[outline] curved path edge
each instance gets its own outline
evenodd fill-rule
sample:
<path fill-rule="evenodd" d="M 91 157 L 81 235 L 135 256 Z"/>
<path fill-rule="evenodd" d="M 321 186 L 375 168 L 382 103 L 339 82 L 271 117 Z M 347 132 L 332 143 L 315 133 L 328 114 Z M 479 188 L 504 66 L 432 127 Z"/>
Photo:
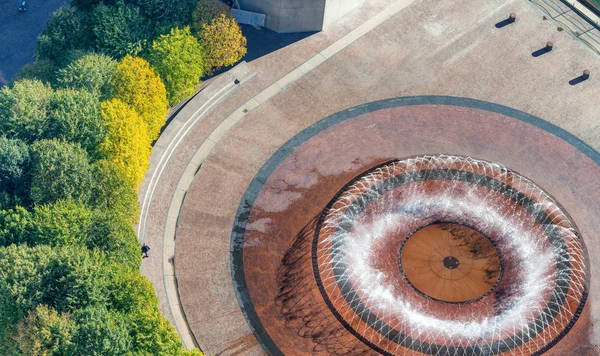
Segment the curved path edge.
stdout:
<path fill-rule="evenodd" d="M 143 185 L 139 192 L 140 212 L 140 218 L 136 230 L 140 242 L 146 242 L 146 224 L 149 218 L 150 206 L 161 177 L 169 161 L 185 137 L 191 130 L 206 114 L 226 97 L 255 76 L 255 71 L 245 62 L 241 62 L 233 68 L 217 77 L 212 79 L 210 83 L 175 111 L 174 116 L 155 143 L 153 147 L 150 163 Z M 156 291 L 159 300 L 166 298 L 170 315 L 165 315 L 175 326 L 185 347 L 190 350 L 198 346 L 188 326 L 183 309 L 180 302 L 175 274 L 174 259 L 175 248 L 174 241 L 174 233 L 179 212 L 179 207 L 182 203 L 186 188 L 182 190 L 185 185 L 184 174 L 173 195 L 170 203 L 162 241 L 162 271 L 147 271 L 145 272 L 161 274 L 164 285 L 164 294 Z M 187 187 L 192 182 L 190 178 Z M 144 272 L 144 264 L 141 271 Z"/>

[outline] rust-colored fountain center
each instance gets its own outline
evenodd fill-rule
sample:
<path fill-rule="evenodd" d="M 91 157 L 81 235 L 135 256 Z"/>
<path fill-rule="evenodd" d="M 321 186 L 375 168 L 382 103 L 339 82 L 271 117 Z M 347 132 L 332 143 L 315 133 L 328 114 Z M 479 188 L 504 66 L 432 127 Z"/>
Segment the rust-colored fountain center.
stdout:
<path fill-rule="evenodd" d="M 469 227 L 463 225 L 450 223 L 436 223 L 425 227 L 418 230 L 408 238 L 401 250 L 401 268 L 408 282 L 419 292 L 433 299 L 450 303 L 463 303 L 475 301 L 488 294 L 498 282 L 501 274 L 501 259 L 497 250 L 489 239 L 479 232 Z"/>

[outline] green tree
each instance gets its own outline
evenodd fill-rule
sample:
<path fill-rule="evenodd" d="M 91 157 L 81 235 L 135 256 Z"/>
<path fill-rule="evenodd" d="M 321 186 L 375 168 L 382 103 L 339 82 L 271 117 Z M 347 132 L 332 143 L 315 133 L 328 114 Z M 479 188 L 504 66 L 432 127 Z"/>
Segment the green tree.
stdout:
<path fill-rule="evenodd" d="M 108 283 L 107 266 L 103 256 L 90 253 L 86 248 L 68 247 L 54 248 L 54 255 L 45 267 L 43 275 L 39 282 L 38 288 L 44 293 L 40 303 L 50 306 L 62 313 L 70 312 L 96 305 L 104 305 L 107 301 L 107 294 Z"/>
<path fill-rule="evenodd" d="M 19 138 L 27 142 L 31 142 L 42 137 L 47 127 L 46 122 L 47 112 L 53 92 L 51 87 L 37 80 L 21 80 L 14 83 L 13 87 L 3 87 L 0 91 L 0 132 L 5 136 L 11 138 Z"/>
<path fill-rule="evenodd" d="M 73 354 L 80 355 L 98 356 L 103 355 L 126 355 L 130 354 L 131 346 L 131 340 L 124 315 L 115 311 L 107 310 L 105 306 L 97 305 L 81 310 L 76 311 L 72 316 L 78 326 L 74 339 L 75 350 Z"/>
<path fill-rule="evenodd" d="M 95 211 L 90 225 L 87 232 L 86 246 L 95 253 L 105 254 L 108 260 L 127 266 L 134 270 L 139 268 L 141 264 L 141 256 L 137 236 L 131 224 L 121 216 L 113 213 L 100 211 Z"/>
<path fill-rule="evenodd" d="M 189 26 L 183 29 L 173 28 L 169 34 L 160 36 L 153 43 L 152 47 L 149 52 L 149 58 L 150 62 L 158 71 L 166 87 L 169 103 L 174 104 L 192 95 L 198 87 L 205 68 L 204 53 L 201 47 L 195 37 L 191 35 Z"/>
<path fill-rule="evenodd" d="M 27 64 L 23 66 L 21 70 L 17 76 L 17 80 L 21 80 L 25 79 L 32 80 L 39 80 L 46 84 L 53 85 L 55 84 L 55 74 L 57 69 L 57 65 L 52 60 L 46 59 L 40 59 L 34 61 L 34 63 Z"/>
<path fill-rule="evenodd" d="M 71 245 L 84 246 L 88 239 L 88 229 L 92 221 L 92 213 L 87 207 L 80 203 L 74 202 L 70 200 L 60 200 L 54 203 L 36 206 L 33 211 L 26 238 L 28 243 L 33 246 L 34 245 L 45 244 L 53 246 L 67 246 Z"/>
<path fill-rule="evenodd" d="M 94 43 L 89 16 L 84 12 L 68 6 L 64 6 L 52 14 L 42 33 L 38 38 L 36 50 L 36 60 L 46 59 L 55 62 L 60 61 L 63 56 L 70 51 L 76 49 L 86 49 L 94 47 Z"/>
<path fill-rule="evenodd" d="M 54 139 L 36 141 L 31 147 L 31 168 L 30 172 L 31 182 L 30 197 L 33 202 L 39 204 L 51 203 L 63 199 L 70 199 L 81 202 L 85 202 L 90 198 L 92 181 L 91 169 L 86 152 L 77 144 L 72 144 Z"/>
<path fill-rule="evenodd" d="M 43 305 L 39 305 L 35 309 L 31 310 L 25 319 L 18 322 L 16 332 L 13 337 L 9 339 L 10 345 L 5 345 L 8 349 L 12 349 L 11 354 L 16 356 L 20 355 L 25 356 L 69 356 L 73 354 L 73 345 L 72 341 L 73 335 L 76 329 L 74 323 L 71 319 L 69 314 L 60 314 L 53 309 Z"/>
<path fill-rule="evenodd" d="M 116 67 L 113 83 L 114 93 L 114 97 L 119 99 L 133 108 L 142 118 L 146 124 L 149 139 L 153 141 L 158 137 L 161 127 L 165 124 L 168 108 L 167 93 L 164 85 L 155 69 L 144 59 L 137 57 L 125 56 Z"/>
<path fill-rule="evenodd" d="M 153 20 L 158 27 L 169 27 L 169 28 L 188 25 L 191 21 L 191 15 L 196 5 L 196 0 L 167 1 L 159 0 L 131 0 L 131 3 L 139 7 L 141 12 L 144 16 Z"/>
<path fill-rule="evenodd" d="M 11 244 L 16 244 L 25 242 L 27 240 L 31 225 L 31 212 L 20 206 L 16 206 L 15 208 L 8 210 L 0 210 L 0 246 L 7 246 Z"/>
<path fill-rule="evenodd" d="M 111 58 L 105 55 L 96 53 L 91 53 L 73 61 L 64 68 L 59 70 L 57 76 L 57 80 L 58 85 L 65 88 L 80 89 L 86 90 L 99 98 L 100 101 L 110 99 L 112 95 L 112 82 L 117 62 Z"/>
<path fill-rule="evenodd" d="M 220 14 L 208 23 L 201 24 L 201 30 L 196 34 L 206 53 L 205 56 L 206 67 L 211 71 L 219 68 L 223 66 L 231 66 L 238 62 L 246 53 L 246 39 L 243 35 L 240 27 L 233 18 L 224 14 Z"/>
<path fill-rule="evenodd" d="M 97 210 L 110 212 L 120 216 L 131 225 L 137 223 L 139 213 L 139 209 L 137 191 L 135 185 L 129 180 L 124 171 L 113 162 L 106 160 L 98 160 L 93 166 L 93 171 L 94 183 L 92 186 L 92 192 L 89 204 Z"/>
<path fill-rule="evenodd" d="M 112 99 L 112 100 L 101 103 L 102 115 L 104 119 L 107 130 L 107 136 L 101 147 L 101 152 L 120 169 L 124 172 L 129 181 L 137 187 L 141 184 L 149 163 L 150 149 L 150 141 L 148 138 L 146 125 L 137 112 L 119 99 Z"/>
<path fill-rule="evenodd" d="M 152 28 L 150 22 L 140 14 L 139 8 L 119 1 L 117 4 L 109 6 L 101 3 L 95 6 L 93 10 L 93 27 L 92 31 L 96 39 L 96 50 L 100 52 L 115 58 L 122 58 L 127 54 L 136 55 L 144 49 L 148 40 L 152 38 Z"/>
<path fill-rule="evenodd" d="M 39 246 L 31 249 L 25 245 L 12 245 L 0 249 L 0 345 L 13 332 L 18 321 L 26 315 L 31 309 L 40 304 L 44 298 L 45 291 L 40 288 L 40 284 L 46 273 L 46 268 L 55 254 L 49 246 Z"/>
<path fill-rule="evenodd" d="M 96 96 L 85 90 L 61 89 L 55 91 L 51 98 L 48 110 L 48 126 L 44 137 L 49 139 L 55 138 L 74 143 L 79 143 L 88 153 L 89 157 L 97 157 L 99 144 L 104 140 L 106 135 L 103 120 L 100 114 L 99 102 Z"/>
<path fill-rule="evenodd" d="M 28 147 L 23 141 L 16 139 L 9 139 L 4 137 L 0 137 L 0 208 L 8 208 L 24 202 L 27 198 L 28 183 L 23 174 L 27 169 L 29 161 L 29 152 Z"/>

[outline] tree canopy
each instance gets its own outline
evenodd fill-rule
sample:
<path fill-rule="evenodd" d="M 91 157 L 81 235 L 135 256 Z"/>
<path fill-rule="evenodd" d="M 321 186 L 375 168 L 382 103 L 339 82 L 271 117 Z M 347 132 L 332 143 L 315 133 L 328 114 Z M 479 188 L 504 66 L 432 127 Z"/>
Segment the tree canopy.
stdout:
<path fill-rule="evenodd" d="M 91 53 L 76 59 L 64 68 L 60 69 L 57 74 L 57 82 L 60 87 L 67 88 L 86 90 L 102 100 L 110 99 L 112 94 L 112 80 L 115 70 L 117 62 L 108 56 L 96 53 Z"/>
<path fill-rule="evenodd" d="M 165 86 L 161 80 L 157 71 L 144 59 L 127 55 L 119 63 L 116 67 L 113 81 L 114 93 L 114 97 L 131 106 L 141 117 L 146 125 L 148 138 L 152 141 L 158 137 L 161 129 L 165 122 L 168 109 L 167 93 Z"/>
<path fill-rule="evenodd" d="M 92 182 L 91 169 L 86 152 L 79 145 L 53 139 L 36 141 L 31 147 L 30 155 L 31 159 L 31 168 L 30 172 L 31 180 L 30 198 L 34 203 L 39 204 L 51 203 L 63 199 L 70 199 L 81 202 L 87 202 L 90 196 Z"/>
<path fill-rule="evenodd" d="M 196 34 L 206 53 L 206 67 L 210 70 L 218 69 L 223 66 L 230 66 L 238 62 L 246 53 L 246 39 L 243 35 L 240 27 L 237 23 L 234 18 L 222 13 L 209 22 L 201 24 L 201 30 Z"/>
<path fill-rule="evenodd" d="M 198 87 L 201 81 L 200 79 L 204 72 L 205 65 L 204 58 L 204 52 L 195 37 L 191 35 L 189 26 L 183 29 L 173 28 L 169 34 L 159 36 L 159 38 L 153 42 L 152 47 L 149 51 L 149 61 L 158 71 L 166 87 L 169 103 L 174 104 L 192 95 Z"/>
<path fill-rule="evenodd" d="M 113 99 L 100 104 L 107 131 L 107 137 L 100 147 L 101 151 L 108 160 L 111 161 L 124 172 L 129 181 L 137 187 L 141 184 L 149 163 L 150 147 L 146 125 L 136 111 L 119 99 Z"/>
<path fill-rule="evenodd" d="M 19 138 L 27 142 L 31 142 L 44 136 L 45 131 L 47 127 L 46 124 L 47 111 L 53 94 L 52 88 L 38 80 L 21 80 L 14 83 L 12 87 L 3 87 L 0 91 L 0 131 L 5 136 L 11 138 Z"/>
<path fill-rule="evenodd" d="M 140 13 L 139 8 L 119 1 L 114 5 L 106 5 L 102 3 L 95 6 L 92 12 L 93 20 L 93 24 L 92 31 L 95 37 L 95 45 L 98 52 L 108 55 L 114 58 L 121 58 L 128 54 L 131 55 L 136 55 L 142 51 L 145 47 L 147 42 L 152 38 L 152 28 L 150 20 L 144 17 Z"/>

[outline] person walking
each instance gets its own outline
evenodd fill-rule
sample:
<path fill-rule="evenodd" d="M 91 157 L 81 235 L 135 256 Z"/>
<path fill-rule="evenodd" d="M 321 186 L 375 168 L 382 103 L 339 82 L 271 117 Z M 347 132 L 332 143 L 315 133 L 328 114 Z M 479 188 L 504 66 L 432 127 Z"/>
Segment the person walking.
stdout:
<path fill-rule="evenodd" d="M 150 247 L 144 243 L 143 244 L 141 248 L 142 256 L 142 258 L 146 258 L 150 256 L 148 256 L 148 251 L 150 251 Z"/>
<path fill-rule="evenodd" d="M 25 0 L 19 0 L 19 11 L 22 12 L 26 11 L 26 4 Z"/>

